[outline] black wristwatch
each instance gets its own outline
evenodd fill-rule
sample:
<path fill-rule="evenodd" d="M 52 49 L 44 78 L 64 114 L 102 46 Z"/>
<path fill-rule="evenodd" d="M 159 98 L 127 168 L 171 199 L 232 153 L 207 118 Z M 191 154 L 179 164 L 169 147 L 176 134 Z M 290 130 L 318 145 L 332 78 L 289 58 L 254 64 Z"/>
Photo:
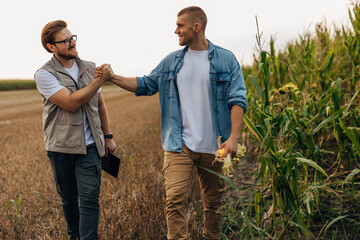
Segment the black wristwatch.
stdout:
<path fill-rule="evenodd" d="M 110 134 L 104 135 L 105 140 L 107 137 L 108 139 L 112 139 L 113 138 L 113 134 L 112 133 L 108 133 Z"/>

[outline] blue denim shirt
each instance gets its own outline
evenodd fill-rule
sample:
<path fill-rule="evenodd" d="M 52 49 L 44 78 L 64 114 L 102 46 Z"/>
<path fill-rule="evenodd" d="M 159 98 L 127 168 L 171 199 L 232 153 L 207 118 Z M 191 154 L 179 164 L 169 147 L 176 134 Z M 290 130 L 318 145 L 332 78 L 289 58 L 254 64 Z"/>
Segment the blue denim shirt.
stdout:
<path fill-rule="evenodd" d="M 241 68 L 233 53 L 227 50 L 215 45 L 209 41 L 210 81 L 210 99 L 213 130 L 215 139 L 222 135 L 222 142 L 226 141 L 229 137 L 231 132 L 231 109 L 233 105 L 238 105 L 242 107 L 245 113 L 247 109 L 246 98 L 246 88 Z M 159 96 L 161 112 L 161 136 L 163 149 L 167 151 L 178 152 L 182 152 L 182 119 L 180 105 L 179 94 L 177 86 L 177 75 L 183 64 L 183 60 L 188 47 L 171 53 L 162 60 L 159 64 L 149 75 L 142 77 L 137 77 L 138 84 L 136 96 L 149 95 L 153 95 L 159 92 Z"/>

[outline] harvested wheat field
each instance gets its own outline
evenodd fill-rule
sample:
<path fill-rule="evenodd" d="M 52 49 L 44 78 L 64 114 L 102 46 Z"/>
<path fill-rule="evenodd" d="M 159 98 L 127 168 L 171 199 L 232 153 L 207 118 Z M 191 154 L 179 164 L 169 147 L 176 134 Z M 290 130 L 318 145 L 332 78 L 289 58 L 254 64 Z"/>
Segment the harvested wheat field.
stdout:
<path fill-rule="evenodd" d="M 105 86 L 102 91 L 106 102 L 111 127 L 117 146 L 115 153 L 122 158 L 118 180 L 103 171 L 100 199 L 100 216 L 99 233 L 100 239 L 166 239 L 166 223 L 164 211 L 164 205 L 165 195 L 162 172 L 163 154 L 160 137 L 160 111 L 157 95 L 150 97 L 136 97 L 132 94 L 113 86 Z M 63 217 L 60 200 L 57 194 L 49 162 L 44 148 L 42 128 L 42 105 L 40 95 L 36 90 L 0 92 L 0 130 L 1 134 L 0 143 L 1 148 L 0 157 L 0 239 L 67 239 L 66 225 Z M 200 192 L 195 182 L 190 185 L 188 202 L 189 232 L 190 239 L 200 239 L 202 230 L 202 204 Z M 23 201 L 18 203 L 19 196 Z M 195 177 L 190 181 L 198 181 Z"/>

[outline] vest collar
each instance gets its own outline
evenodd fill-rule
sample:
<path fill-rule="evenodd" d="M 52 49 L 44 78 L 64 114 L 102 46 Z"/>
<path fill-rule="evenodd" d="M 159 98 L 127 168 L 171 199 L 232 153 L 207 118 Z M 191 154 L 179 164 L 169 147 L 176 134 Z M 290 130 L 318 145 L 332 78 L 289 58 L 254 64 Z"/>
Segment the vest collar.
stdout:
<path fill-rule="evenodd" d="M 52 58 L 52 62 L 54 66 L 53 66 L 56 71 L 67 75 L 71 77 L 70 75 L 64 68 L 59 61 L 54 55 Z M 80 78 L 80 77 L 88 68 L 79 57 L 76 57 L 75 60 L 78 65 L 79 69 L 79 73 L 78 77 Z"/>

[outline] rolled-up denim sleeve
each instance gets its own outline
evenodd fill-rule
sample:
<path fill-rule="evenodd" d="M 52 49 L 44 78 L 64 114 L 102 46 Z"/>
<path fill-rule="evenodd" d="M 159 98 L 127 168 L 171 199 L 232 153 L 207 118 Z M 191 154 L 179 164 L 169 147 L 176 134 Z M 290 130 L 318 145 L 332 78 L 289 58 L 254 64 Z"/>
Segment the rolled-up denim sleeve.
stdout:
<path fill-rule="evenodd" d="M 137 77 L 137 85 L 138 83 L 137 87 L 136 96 L 139 96 L 148 95 L 147 92 L 148 94 L 148 89 L 145 83 L 144 77 Z"/>
<path fill-rule="evenodd" d="M 145 75 L 142 77 L 137 77 L 137 81 L 138 85 L 136 93 L 135 92 L 136 96 L 142 96 L 147 95 L 147 96 L 156 94 L 158 92 L 159 88 L 158 84 L 160 72 L 161 71 L 162 61 L 149 75 Z"/>
<path fill-rule="evenodd" d="M 246 87 L 240 64 L 239 64 L 234 55 L 234 59 L 231 74 L 231 79 L 228 90 L 228 105 L 230 110 L 233 105 L 238 105 L 242 107 L 244 110 L 244 114 L 247 110 L 247 91 Z"/>

